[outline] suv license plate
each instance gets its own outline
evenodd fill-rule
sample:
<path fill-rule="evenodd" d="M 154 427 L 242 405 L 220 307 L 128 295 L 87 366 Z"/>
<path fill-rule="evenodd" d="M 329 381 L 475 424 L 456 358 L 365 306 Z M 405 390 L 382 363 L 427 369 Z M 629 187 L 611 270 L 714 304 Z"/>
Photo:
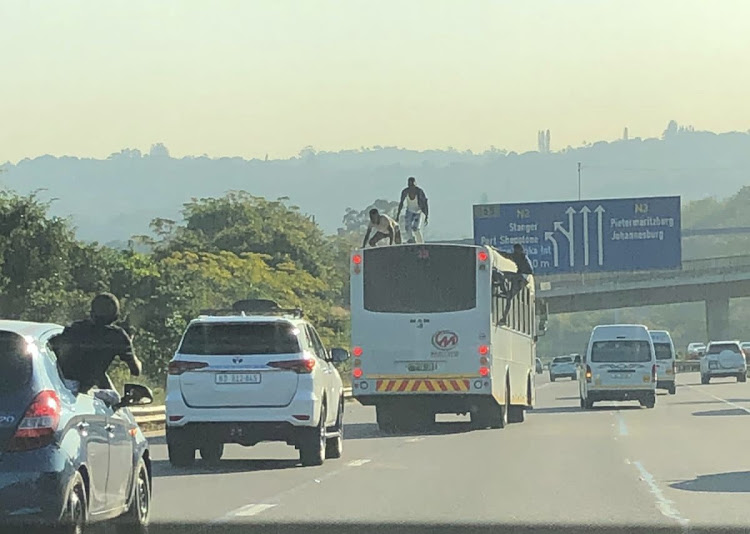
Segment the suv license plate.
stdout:
<path fill-rule="evenodd" d="M 718 362 L 711 361 L 710 363 L 709 361 L 709 369 L 718 369 L 719 365 L 718 366 Z"/>
<path fill-rule="evenodd" d="M 215 375 L 215 382 L 218 384 L 257 384 L 261 382 L 261 377 L 260 373 L 219 373 Z"/>

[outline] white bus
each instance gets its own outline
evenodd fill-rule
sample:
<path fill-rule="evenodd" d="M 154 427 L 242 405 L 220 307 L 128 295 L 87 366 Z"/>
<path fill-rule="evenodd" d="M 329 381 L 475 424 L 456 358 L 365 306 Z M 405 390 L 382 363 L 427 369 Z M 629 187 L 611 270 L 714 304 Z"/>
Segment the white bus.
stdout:
<path fill-rule="evenodd" d="M 362 404 L 376 406 L 378 426 L 384 431 L 424 428 L 432 424 L 437 413 L 469 414 L 475 427 L 503 428 L 508 422 L 523 422 L 524 410 L 535 405 L 536 312 L 533 277 L 529 276 L 527 284 L 513 299 L 504 325 L 502 319 L 511 278 L 517 266 L 490 247 L 446 244 L 408 244 L 358 250 L 351 255 L 351 314 L 353 367 L 352 374 L 353 396 Z"/>

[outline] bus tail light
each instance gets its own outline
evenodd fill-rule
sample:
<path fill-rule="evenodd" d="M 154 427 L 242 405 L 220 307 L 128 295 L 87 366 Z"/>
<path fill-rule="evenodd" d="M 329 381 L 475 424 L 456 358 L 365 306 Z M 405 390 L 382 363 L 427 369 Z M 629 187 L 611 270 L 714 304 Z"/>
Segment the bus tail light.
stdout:
<path fill-rule="evenodd" d="M 352 263 L 354 263 L 356 265 L 361 265 L 361 264 L 363 260 L 362 255 L 358 253 L 357 253 L 352 256 Z"/>
<path fill-rule="evenodd" d="M 488 367 L 484 366 L 483 366 L 479 368 L 479 372 L 480 376 L 485 377 L 489 376 L 490 370 Z"/>
<path fill-rule="evenodd" d="M 488 355 L 490 351 L 488 345 L 480 345 L 478 348 L 478 350 L 479 354 L 483 356 Z"/>
<path fill-rule="evenodd" d="M 487 261 L 489 257 L 488 253 L 484 250 L 480 250 L 477 255 L 478 260 L 481 262 L 485 262 Z"/>
<path fill-rule="evenodd" d="M 590 366 L 587 365 L 586 368 L 585 377 L 587 382 L 590 383 L 592 379 L 592 371 L 590 367 Z"/>
<path fill-rule="evenodd" d="M 361 357 L 363 353 L 363 349 L 359 346 L 355 346 L 352 350 L 352 354 L 356 357 Z"/>
<path fill-rule="evenodd" d="M 489 359 L 485 356 L 481 356 L 479 362 L 480 360 L 480 365 L 487 366 L 489 363 Z"/>
<path fill-rule="evenodd" d="M 355 367 L 352 371 L 352 375 L 355 379 L 359 379 L 363 376 L 363 372 L 361 368 L 359 367 Z"/>

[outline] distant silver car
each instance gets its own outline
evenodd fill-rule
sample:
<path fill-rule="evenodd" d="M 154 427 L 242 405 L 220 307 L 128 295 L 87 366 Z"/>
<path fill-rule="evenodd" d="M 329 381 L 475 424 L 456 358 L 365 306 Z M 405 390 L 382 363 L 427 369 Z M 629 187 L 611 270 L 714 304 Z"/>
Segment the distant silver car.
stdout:
<path fill-rule="evenodd" d="M 550 381 L 553 382 L 558 378 L 563 377 L 568 377 L 573 380 L 577 380 L 577 369 L 574 361 L 574 357 L 572 356 L 565 356 L 555 357 L 550 364 L 549 371 Z"/>
<path fill-rule="evenodd" d="M 747 378 L 747 366 L 744 354 L 740 345 L 739 341 L 720 341 L 709 343 L 705 354 L 701 359 L 700 363 L 701 383 L 708 384 L 711 378 L 724 377 L 736 377 L 738 382 L 746 382 Z"/>

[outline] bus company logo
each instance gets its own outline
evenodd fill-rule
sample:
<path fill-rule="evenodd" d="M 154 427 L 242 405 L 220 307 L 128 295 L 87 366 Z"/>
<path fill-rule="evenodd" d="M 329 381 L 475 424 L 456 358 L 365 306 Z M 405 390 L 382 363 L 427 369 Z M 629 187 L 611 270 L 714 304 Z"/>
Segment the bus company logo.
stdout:
<path fill-rule="evenodd" d="M 442 330 L 435 333 L 432 338 L 432 343 L 435 348 L 442 351 L 448 351 L 456 347 L 459 340 L 458 336 L 455 332 L 447 330 Z"/>

